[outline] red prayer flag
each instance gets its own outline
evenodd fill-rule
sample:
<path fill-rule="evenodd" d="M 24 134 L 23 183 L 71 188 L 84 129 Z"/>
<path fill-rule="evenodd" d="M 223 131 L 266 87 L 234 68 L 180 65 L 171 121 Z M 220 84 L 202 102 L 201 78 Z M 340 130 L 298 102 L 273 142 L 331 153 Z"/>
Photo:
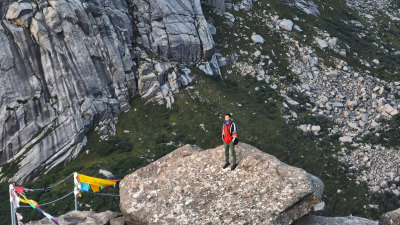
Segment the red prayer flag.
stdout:
<path fill-rule="evenodd" d="M 25 188 L 23 187 L 14 187 L 15 191 L 20 194 L 22 193 Z"/>

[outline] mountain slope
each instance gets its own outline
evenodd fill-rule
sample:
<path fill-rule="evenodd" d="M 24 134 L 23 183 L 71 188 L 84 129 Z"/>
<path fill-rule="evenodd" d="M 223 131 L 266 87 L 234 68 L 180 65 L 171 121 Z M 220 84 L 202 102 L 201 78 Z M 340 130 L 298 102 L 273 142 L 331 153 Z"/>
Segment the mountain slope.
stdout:
<path fill-rule="evenodd" d="M 39 187 L 51 184 L 74 171 L 80 171 L 89 175 L 98 176 L 100 167 L 109 170 L 118 178 L 157 159 L 183 144 L 196 144 L 203 148 L 209 148 L 220 144 L 220 123 L 224 114 L 230 112 L 239 126 L 240 139 L 276 156 L 285 163 L 302 168 L 322 179 L 327 189 L 323 198 L 327 209 L 316 214 L 332 216 L 347 216 L 351 214 L 375 219 L 382 213 L 399 207 L 399 198 L 395 193 L 399 188 L 398 173 L 386 174 L 398 165 L 395 160 L 390 165 L 383 162 L 389 157 L 394 160 L 398 147 L 398 115 L 392 118 L 391 112 L 399 108 L 399 78 L 397 73 L 398 29 L 394 17 L 398 6 L 393 5 L 392 17 L 383 14 L 382 20 L 376 15 L 372 18 L 346 1 L 299 1 L 251 1 L 245 0 L 228 3 L 224 13 L 203 5 L 203 9 L 216 45 L 216 57 L 221 68 L 222 78 L 205 76 L 204 72 L 193 67 L 177 66 L 176 70 L 181 72 L 191 70 L 191 74 L 196 80 L 196 84 L 174 94 L 175 102 L 169 109 L 136 97 L 130 102 L 131 110 L 120 115 L 116 128 L 116 137 L 101 141 L 94 131 L 88 135 L 88 145 L 77 159 L 45 175 L 29 185 Z M 117 211 L 117 199 L 107 199 L 88 196 L 82 199 L 84 209 L 92 208 L 98 211 L 110 208 Z M 66 200 L 63 206 L 56 206 L 49 212 L 59 214 L 72 208 L 72 202 Z M 43 201 L 51 200 L 52 195 L 38 194 L 34 198 Z M 310 14 L 304 6 L 316 7 L 319 13 Z M 160 60 L 159 56 L 148 54 L 148 58 Z M 60 196 L 63 190 L 53 191 L 54 196 Z M 28 219 L 37 216 L 24 211 Z M 288 19 L 294 24 L 288 31 Z M 139 66 L 146 60 L 138 58 Z M 365 91 L 365 102 L 362 95 L 363 87 Z M 363 113 L 369 114 L 366 121 Z M 373 13 L 372 7 L 367 13 Z"/>

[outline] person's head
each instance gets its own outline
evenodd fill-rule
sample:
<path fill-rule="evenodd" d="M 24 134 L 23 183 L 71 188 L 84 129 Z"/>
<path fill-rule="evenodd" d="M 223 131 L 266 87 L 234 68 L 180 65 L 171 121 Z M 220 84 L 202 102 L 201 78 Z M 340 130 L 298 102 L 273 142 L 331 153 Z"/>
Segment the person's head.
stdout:
<path fill-rule="evenodd" d="M 225 121 L 229 121 L 231 119 L 231 115 L 229 113 L 225 115 Z"/>

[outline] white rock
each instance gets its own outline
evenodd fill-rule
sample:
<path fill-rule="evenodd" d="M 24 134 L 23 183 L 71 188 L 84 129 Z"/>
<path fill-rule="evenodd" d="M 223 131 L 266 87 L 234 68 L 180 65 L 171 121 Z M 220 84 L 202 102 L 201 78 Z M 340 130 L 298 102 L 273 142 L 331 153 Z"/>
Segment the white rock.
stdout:
<path fill-rule="evenodd" d="M 325 202 L 321 201 L 323 202 L 321 202 L 316 205 L 315 205 L 313 209 L 315 210 L 313 211 L 321 211 L 325 209 Z"/>
<path fill-rule="evenodd" d="M 374 19 L 374 16 L 373 16 L 369 14 L 364 14 L 364 16 L 368 19 Z"/>
<path fill-rule="evenodd" d="M 319 126 L 312 126 L 311 129 L 312 132 L 316 134 L 318 134 L 318 133 L 321 129 L 321 127 Z"/>
<path fill-rule="evenodd" d="M 371 204 L 368 206 L 372 209 L 380 210 L 379 209 L 379 205 L 375 204 Z M 379 187 L 378 186 L 378 188 L 379 188 Z"/>
<path fill-rule="evenodd" d="M 384 107 L 384 112 L 385 112 L 390 115 L 393 116 L 398 114 L 399 113 L 397 109 L 393 108 L 390 104 L 385 104 Z"/>
<path fill-rule="evenodd" d="M 299 125 L 298 128 L 302 130 L 303 132 L 307 132 L 308 130 L 307 129 L 307 125 L 305 124 L 301 124 L 303 125 Z"/>
<path fill-rule="evenodd" d="M 125 221 L 124 217 L 116 217 L 118 218 L 114 218 L 110 220 L 110 225 L 124 225 L 126 224 Z"/>
<path fill-rule="evenodd" d="M 298 25 L 294 25 L 293 28 L 295 31 L 299 32 L 303 32 L 303 31 Z"/>
<path fill-rule="evenodd" d="M 381 189 L 380 188 L 379 186 L 374 186 L 373 188 L 372 186 L 371 192 L 377 192 Z"/>
<path fill-rule="evenodd" d="M 7 14 L 6 15 L 6 19 L 12 20 L 18 18 L 23 11 L 27 11 L 31 12 L 33 9 L 31 4 L 29 3 L 21 3 L 13 2 L 8 8 Z"/>
<path fill-rule="evenodd" d="M 353 138 L 349 136 L 342 136 L 344 137 L 340 137 L 339 140 L 340 142 L 345 143 L 350 143 L 354 140 L 351 139 Z"/>
<path fill-rule="evenodd" d="M 99 170 L 99 174 L 101 174 L 108 178 L 111 178 L 115 176 L 110 172 L 106 170 L 100 169 Z"/>
<path fill-rule="evenodd" d="M 264 38 L 257 34 L 255 34 L 253 33 L 251 37 L 252 41 L 255 43 L 263 44 L 264 42 Z"/>
<path fill-rule="evenodd" d="M 291 105 L 296 106 L 300 104 L 296 101 L 291 99 L 287 99 L 287 102 Z"/>
<path fill-rule="evenodd" d="M 284 29 L 288 31 L 292 31 L 293 26 L 293 22 L 292 21 L 287 19 L 284 19 L 280 22 L 279 26 Z"/>
<path fill-rule="evenodd" d="M 337 44 L 337 40 L 339 40 L 335 37 L 331 38 L 328 42 L 329 47 L 331 48 L 335 48 Z"/>
<path fill-rule="evenodd" d="M 315 38 L 315 40 L 321 49 L 327 48 L 328 46 L 328 42 L 326 42 L 326 41 L 319 38 Z"/>

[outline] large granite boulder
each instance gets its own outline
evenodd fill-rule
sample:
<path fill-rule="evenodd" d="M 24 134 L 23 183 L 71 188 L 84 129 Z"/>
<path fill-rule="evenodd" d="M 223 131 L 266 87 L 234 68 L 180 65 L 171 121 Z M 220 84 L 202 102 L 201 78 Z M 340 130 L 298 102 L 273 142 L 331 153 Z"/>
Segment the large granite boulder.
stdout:
<path fill-rule="evenodd" d="M 120 182 L 120 208 L 128 224 L 284 224 L 289 224 L 307 214 L 313 206 L 319 202 L 324 188 L 321 180 L 301 169 L 290 166 L 248 144 L 240 143 L 236 148 L 239 166 L 233 171 L 221 168 L 224 163 L 224 154 L 222 145 L 216 148 L 203 151 L 196 146 L 186 145 L 147 166 L 142 168 L 127 176 Z"/>
<path fill-rule="evenodd" d="M 379 220 L 379 225 L 399 225 L 400 223 L 400 209 L 399 209 L 389 212 L 386 213 L 381 216 Z"/>
<path fill-rule="evenodd" d="M 193 62 L 197 63 L 203 60 L 210 60 L 214 53 L 214 43 L 201 7 L 200 0 L 130 0 L 134 9 L 133 12 L 139 34 L 136 41 L 155 53 L 171 60 L 186 62 Z"/>
<path fill-rule="evenodd" d="M 129 101 L 137 90 L 135 56 L 132 45 L 133 37 L 133 25 L 125 0 L 97 0 L 85 1 L 47 0 L 25 0 L 12 3 L 5 11 L 3 2 L 0 6 L 3 13 L 0 25 L 0 119 L 2 126 L 0 133 L 0 165 L 7 163 L 1 171 L 8 174 L 0 174 L 0 179 L 21 183 L 28 181 L 42 171 L 50 169 L 65 161 L 71 160 L 77 156 L 86 142 L 85 133 L 98 121 L 106 121 L 115 122 L 114 118 L 122 111 L 129 109 Z"/>
<path fill-rule="evenodd" d="M 92 211 L 72 211 L 55 218 L 58 222 L 64 225 L 77 225 L 75 224 L 84 225 L 105 225 L 109 224 L 114 225 L 118 224 L 119 225 L 124 225 L 124 221 L 120 213 L 109 211 L 102 212 L 100 213 L 96 213 Z M 26 224 L 35 225 L 53 225 L 55 224 L 48 219 L 44 217 L 42 220 L 29 222 Z"/>

